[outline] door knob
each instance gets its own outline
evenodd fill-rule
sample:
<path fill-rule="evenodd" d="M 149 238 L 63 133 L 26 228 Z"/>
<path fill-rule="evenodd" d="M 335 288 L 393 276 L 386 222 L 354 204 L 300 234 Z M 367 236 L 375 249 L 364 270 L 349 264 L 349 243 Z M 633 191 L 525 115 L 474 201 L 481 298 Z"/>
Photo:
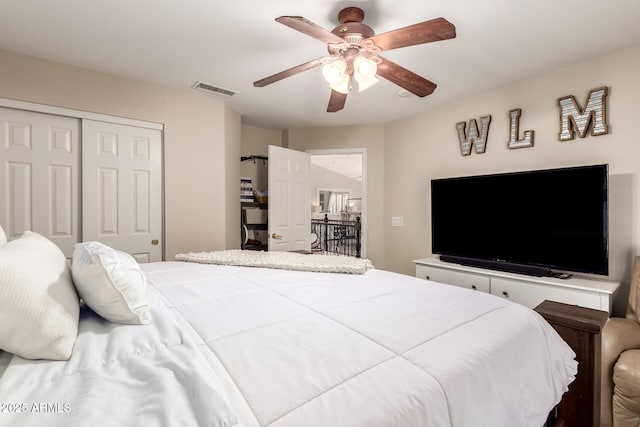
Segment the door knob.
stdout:
<path fill-rule="evenodd" d="M 151 242 L 152 246 L 153 244 L 154 246 L 159 244 L 159 241 L 157 239 L 153 239 Z"/>
<path fill-rule="evenodd" d="M 283 238 L 285 236 L 280 235 L 276 233 L 272 233 L 271 238 L 279 240 Z"/>

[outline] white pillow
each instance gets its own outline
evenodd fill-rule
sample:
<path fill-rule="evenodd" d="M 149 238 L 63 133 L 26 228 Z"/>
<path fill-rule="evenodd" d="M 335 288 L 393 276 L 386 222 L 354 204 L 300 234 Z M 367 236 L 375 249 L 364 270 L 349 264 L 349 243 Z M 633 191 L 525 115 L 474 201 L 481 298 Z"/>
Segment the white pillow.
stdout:
<path fill-rule="evenodd" d="M 21 237 L 0 246 L 0 348 L 28 359 L 43 359 L 66 360 L 70 358 L 77 335 L 79 316 L 79 300 L 73 285 L 65 256 L 55 244 L 37 233 L 26 231 Z"/>
<path fill-rule="evenodd" d="M 7 242 L 6 234 L 5 233 L 1 225 L 0 226 L 0 246 L 6 244 Z"/>
<path fill-rule="evenodd" d="M 72 264 L 72 274 L 73 280 L 80 296 L 89 307 L 105 319 L 113 322 L 127 324 L 149 324 L 150 316 L 147 299 L 147 288 L 146 277 L 135 260 L 128 254 L 114 249 L 99 242 L 76 243 L 73 255 Z"/>

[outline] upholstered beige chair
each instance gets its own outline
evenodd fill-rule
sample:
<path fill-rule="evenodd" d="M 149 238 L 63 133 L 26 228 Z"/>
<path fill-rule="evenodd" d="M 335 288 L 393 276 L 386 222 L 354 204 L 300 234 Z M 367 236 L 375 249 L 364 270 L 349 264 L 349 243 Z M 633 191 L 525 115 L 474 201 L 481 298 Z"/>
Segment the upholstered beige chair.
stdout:
<path fill-rule="evenodd" d="M 639 427 L 640 421 L 640 288 L 640 256 L 635 258 L 631 280 L 628 304 L 625 318 L 613 318 L 609 319 L 602 331 L 602 357 L 601 382 L 602 386 L 601 403 L 601 427 L 608 427 Z"/>

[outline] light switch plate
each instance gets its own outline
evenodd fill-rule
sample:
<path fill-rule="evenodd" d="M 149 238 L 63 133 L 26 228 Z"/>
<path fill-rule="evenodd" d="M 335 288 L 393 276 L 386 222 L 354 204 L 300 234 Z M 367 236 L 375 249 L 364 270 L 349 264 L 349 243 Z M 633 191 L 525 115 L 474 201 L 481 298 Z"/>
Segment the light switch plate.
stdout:
<path fill-rule="evenodd" d="M 403 217 L 392 217 L 391 220 L 391 225 L 395 227 L 401 227 L 404 225 L 403 222 Z"/>

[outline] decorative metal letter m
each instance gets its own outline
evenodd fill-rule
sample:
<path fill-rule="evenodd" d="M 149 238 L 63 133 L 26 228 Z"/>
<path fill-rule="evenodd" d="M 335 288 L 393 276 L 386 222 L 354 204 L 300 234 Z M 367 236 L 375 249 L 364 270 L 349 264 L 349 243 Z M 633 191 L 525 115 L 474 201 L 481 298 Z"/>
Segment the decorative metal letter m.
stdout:
<path fill-rule="evenodd" d="M 471 147 L 474 146 L 477 154 L 485 153 L 486 145 L 491 117 L 490 115 L 480 117 L 481 125 L 481 130 L 479 133 L 476 119 L 469 120 L 468 132 L 465 132 L 466 122 L 460 122 L 456 123 L 456 127 L 462 156 L 467 156 L 471 154 Z"/>
<path fill-rule="evenodd" d="M 572 95 L 566 96 L 558 99 L 558 104 L 560 108 L 560 132 L 558 136 L 559 141 L 565 141 L 572 140 L 576 137 L 574 130 L 577 130 L 579 137 L 584 139 L 590 127 L 592 136 L 604 135 L 608 133 L 608 126 L 606 122 L 606 105 L 607 87 L 601 87 L 589 91 L 584 110 L 582 110 L 575 99 Z"/>

